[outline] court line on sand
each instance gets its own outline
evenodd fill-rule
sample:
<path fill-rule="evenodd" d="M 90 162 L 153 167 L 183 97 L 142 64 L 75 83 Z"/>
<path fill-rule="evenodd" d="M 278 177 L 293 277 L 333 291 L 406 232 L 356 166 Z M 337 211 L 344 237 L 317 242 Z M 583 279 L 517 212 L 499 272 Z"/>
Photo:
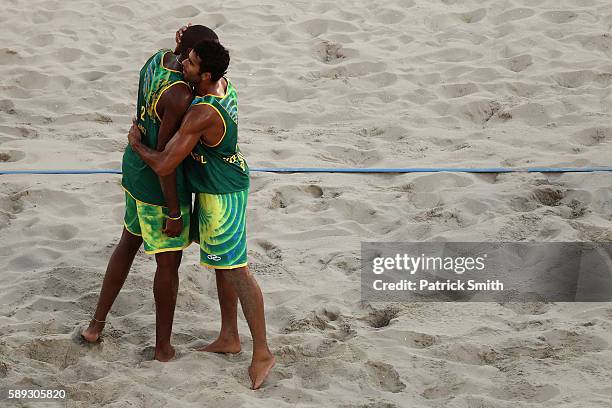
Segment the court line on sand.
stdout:
<path fill-rule="evenodd" d="M 406 173 L 433 173 L 442 172 L 465 173 L 527 173 L 531 172 L 550 173 L 587 172 L 612 172 L 612 167 L 601 166 L 603 167 L 537 167 L 515 168 L 502 167 L 482 168 L 448 168 L 444 167 L 434 168 L 309 168 L 305 167 L 285 168 L 255 167 L 250 169 L 251 172 L 289 173 L 389 173 L 393 174 Z M 31 174 L 35 175 L 72 174 L 122 174 L 121 170 L 109 169 L 40 169 L 18 170 L 0 170 L 0 175 L 16 175 Z"/>

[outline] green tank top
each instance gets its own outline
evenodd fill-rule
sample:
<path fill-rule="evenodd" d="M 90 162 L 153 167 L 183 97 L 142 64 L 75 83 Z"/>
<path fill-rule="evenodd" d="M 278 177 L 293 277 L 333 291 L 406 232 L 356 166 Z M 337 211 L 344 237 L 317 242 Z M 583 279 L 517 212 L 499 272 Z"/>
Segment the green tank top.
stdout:
<path fill-rule="evenodd" d="M 188 186 L 191 192 L 201 192 L 219 194 L 242 191 L 249 188 L 249 170 L 245 158 L 241 153 L 237 143 L 238 133 L 237 91 L 228 79 L 226 94 L 222 96 L 209 95 L 201 96 L 196 96 L 192 102 L 191 106 L 206 104 L 214 108 L 223 120 L 225 130 L 221 140 L 216 146 L 210 146 L 200 141 L 186 159 L 184 163 Z"/>
<path fill-rule="evenodd" d="M 157 104 L 163 93 L 172 86 L 179 84 L 185 84 L 181 72 L 168 69 L 163 66 L 164 55 L 171 50 L 160 50 L 147 61 L 140 71 L 137 110 L 137 116 L 138 126 L 142 134 L 142 143 L 153 149 L 157 149 L 158 136 L 161 120 L 156 110 Z M 148 166 L 132 148 L 128 145 L 124 153 L 122 164 L 122 185 L 135 199 L 150 204 L 166 206 L 158 175 Z M 191 198 L 184 179 L 184 167 L 180 165 L 176 168 L 178 200 L 182 203 L 188 203 Z"/>

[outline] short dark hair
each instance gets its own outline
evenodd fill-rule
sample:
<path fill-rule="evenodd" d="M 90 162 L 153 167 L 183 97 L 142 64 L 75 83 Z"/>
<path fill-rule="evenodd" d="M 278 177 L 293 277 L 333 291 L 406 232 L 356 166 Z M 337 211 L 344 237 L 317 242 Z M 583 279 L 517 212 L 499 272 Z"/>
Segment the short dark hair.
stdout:
<path fill-rule="evenodd" d="M 211 81 L 216 81 L 225 75 L 230 62 L 230 58 L 228 50 L 218 42 L 210 41 L 201 41 L 194 46 L 193 50 L 200 59 L 200 73 L 211 72 Z"/>
<path fill-rule="evenodd" d="M 198 42 L 203 41 L 209 41 L 218 42 L 219 40 L 217 34 L 211 29 L 205 26 L 201 25 L 192 25 L 187 28 L 184 32 L 181 39 L 181 45 L 182 50 L 186 50 L 194 47 Z"/>

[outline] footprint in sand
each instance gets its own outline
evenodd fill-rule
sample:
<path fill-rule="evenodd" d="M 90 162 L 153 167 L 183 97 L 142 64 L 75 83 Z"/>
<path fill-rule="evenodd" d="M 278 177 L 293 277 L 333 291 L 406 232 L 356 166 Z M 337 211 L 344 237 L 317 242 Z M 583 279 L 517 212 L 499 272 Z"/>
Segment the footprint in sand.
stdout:
<path fill-rule="evenodd" d="M 397 393 L 402 391 L 406 388 L 406 384 L 402 382 L 399 375 L 393 366 L 389 364 L 381 362 L 368 361 L 366 364 L 366 371 L 370 380 L 375 387 L 388 392 Z"/>
<path fill-rule="evenodd" d="M 411 192 L 417 193 L 428 192 L 435 192 L 453 189 L 460 189 L 468 187 L 474 184 L 473 178 L 467 175 L 448 173 L 437 173 L 439 174 L 434 174 L 419 176 L 415 177 L 410 184 Z"/>
<path fill-rule="evenodd" d="M 441 337 L 436 335 L 431 335 L 420 332 L 401 330 L 389 329 L 384 331 L 384 337 L 391 339 L 405 346 L 418 349 L 426 349 L 431 347 L 441 341 Z"/>
<path fill-rule="evenodd" d="M 533 58 L 529 55 L 522 55 L 502 60 L 498 63 L 502 66 L 513 72 L 520 72 L 526 69 L 533 64 Z"/>
<path fill-rule="evenodd" d="M 510 200 L 510 206 L 514 211 L 521 212 L 528 212 L 536 209 L 543 205 L 546 206 L 558 206 L 566 194 L 565 190 L 556 187 L 545 186 L 526 191 L 523 195 L 515 196 Z"/>
<path fill-rule="evenodd" d="M 510 302 L 502 304 L 502 306 L 512 310 L 516 313 L 522 315 L 538 315 L 546 313 L 550 308 L 550 304 L 541 302 L 534 301 L 528 302 L 517 302 L 511 300 Z"/>
<path fill-rule="evenodd" d="M 268 257 L 274 260 L 282 260 L 282 250 L 274 244 L 268 241 L 264 240 L 258 240 L 256 243 L 263 249 Z"/>
<path fill-rule="evenodd" d="M 399 316 L 399 309 L 395 307 L 389 306 L 388 307 L 373 310 L 361 319 L 365 321 L 373 328 L 383 328 L 389 326 L 393 319 Z"/>
<path fill-rule="evenodd" d="M 51 226 L 46 228 L 46 232 L 50 238 L 63 241 L 72 239 L 78 234 L 79 230 L 77 227 L 69 224 L 64 224 L 62 225 Z"/>
<path fill-rule="evenodd" d="M 321 311 L 313 311 L 303 318 L 299 318 L 293 315 L 289 317 L 289 323 L 281 330 L 286 333 L 297 332 L 307 332 L 313 329 L 320 330 L 333 330 L 336 328 L 329 322 L 331 322 L 337 319 L 332 319 L 324 310 Z M 338 316 L 331 316 L 334 317 Z"/>
<path fill-rule="evenodd" d="M 343 163 L 352 166 L 358 165 L 361 166 L 370 166 L 374 165 L 382 160 L 382 155 L 377 149 L 361 150 L 349 147 L 333 145 L 328 145 L 325 150 L 325 153 L 319 153 L 315 154 L 316 158 L 325 162 L 338 163 Z"/>
<path fill-rule="evenodd" d="M 16 162 L 21 160 L 25 157 L 25 153 L 23 151 L 17 150 L 7 150 L 9 151 L 4 151 L 0 152 L 0 162 Z"/>
<path fill-rule="evenodd" d="M 350 23 L 338 20 L 316 18 L 318 19 L 312 19 L 301 22 L 295 25 L 296 28 L 301 31 L 309 34 L 314 37 L 318 37 L 322 34 L 327 33 L 330 27 L 333 27 L 333 33 L 344 32 L 358 32 L 360 29 L 356 26 Z"/>
<path fill-rule="evenodd" d="M 360 266 L 359 258 L 356 254 L 348 253 L 342 253 L 340 254 L 336 254 L 331 257 L 327 257 L 326 259 L 320 259 L 319 262 L 323 265 L 321 270 L 323 270 L 331 265 L 345 274 L 345 275 L 350 276 L 354 275 L 360 272 L 361 264 Z"/>
<path fill-rule="evenodd" d="M 279 160 L 277 161 L 285 160 L 290 158 L 295 155 L 294 149 L 281 149 L 275 148 L 277 149 L 271 149 L 271 152 L 273 156 L 274 161 Z"/>
<path fill-rule="evenodd" d="M 374 207 L 358 199 L 353 199 L 343 198 L 333 202 L 331 206 L 333 210 L 342 216 L 338 219 L 355 221 L 363 225 L 369 225 L 373 228 L 377 229 L 380 227 L 383 232 L 387 227 L 382 225 L 380 218 L 376 216 L 379 214 Z M 397 222 L 393 222 L 397 225 Z"/>
<path fill-rule="evenodd" d="M 197 8 L 193 6 L 187 5 L 189 6 L 185 6 L 177 8 L 166 13 L 168 15 L 170 15 L 177 18 L 191 18 L 196 16 L 200 14 L 200 10 Z"/>
<path fill-rule="evenodd" d="M 563 24 L 574 20 L 578 17 L 578 13 L 571 11 L 550 11 L 541 14 L 541 17 L 550 22 L 558 24 Z"/>
<path fill-rule="evenodd" d="M 55 53 L 56 57 L 60 62 L 64 63 L 73 62 L 81 58 L 84 54 L 82 50 L 74 48 L 63 47 L 58 49 Z"/>
<path fill-rule="evenodd" d="M 555 358 L 567 359 L 581 356 L 587 353 L 595 353 L 603 351 L 607 349 L 609 345 L 607 341 L 599 336 L 591 335 L 579 331 L 558 329 L 554 329 L 549 331 L 542 333 L 538 338 L 555 351 Z"/>
<path fill-rule="evenodd" d="M 463 117 L 478 125 L 484 126 L 500 112 L 501 112 L 503 107 L 501 103 L 495 100 L 487 99 L 482 99 L 478 100 L 475 100 L 459 107 L 457 111 L 459 117 Z"/>
<path fill-rule="evenodd" d="M 608 127 L 595 127 L 591 128 L 585 129 L 571 135 L 571 138 L 575 140 L 579 143 L 585 146 L 593 146 L 607 143 L 612 140 L 612 128 Z"/>
<path fill-rule="evenodd" d="M 367 76 L 363 78 L 375 85 L 379 89 L 385 88 L 395 84 L 398 78 L 396 74 L 386 72 L 382 72 Z"/>
<path fill-rule="evenodd" d="M 42 207 L 46 208 L 53 216 L 64 217 L 67 212 L 75 216 L 82 216 L 87 214 L 88 208 L 81 199 L 67 191 L 57 190 L 50 190 L 42 187 L 41 189 L 29 190 L 23 199 L 30 205 Z"/>
<path fill-rule="evenodd" d="M 34 296 L 28 306 L 28 310 L 35 312 L 51 314 L 58 312 L 70 314 L 78 313 L 80 310 L 78 306 L 70 299 L 63 299 L 64 294 L 59 292 L 59 297 L 55 298 L 48 298 L 49 295 L 42 296 Z"/>
<path fill-rule="evenodd" d="M 28 44 L 38 47 L 46 47 L 50 45 L 54 42 L 55 38 L 54 34 L 48 33 L 46 34 L 40 34 L 33 37 L 31 37 L 27 40 Z"/>
<path fill-rule="evenodd" d="M 329 379 L 322 371 L 319 366 L 322 364 L 316 362 L 307 361 L 303 362 L 299 362 L 295 367 L 295 371 L 300 375 L 302 386 L 307 389 L 311 389 L 319 391 L 325 390 L 329 388 Z"/>
<path fill-rule="evenodd" d="M 45 278 L 41 280 L 35 285 L 40 293 L 44 293 L 49 296 L 65 297 L 69 299 L 77 298 L 83 294 L 83 273 L 89 273 L 89 271 L 74 267 L 58 267 L 52 269 L 45 274 Z M 78 304 L 79 308 L 82 305 Z"/>
<path fill-rule="evenodd" d="M 96 71 L 88 71 L 90 72 L 86 72 L 79 74 L 80 77 L 87 81 L 95 81 L 100 79 L 106 76 L 106 72 Z"/>
<path fill-rule="evenodd" d="M 578 35 L 571 37 L 567 38 L 567 41 L 576 41 L 582 45 L 585 49 L 590 50 L 596 50 L 601 52 L 607 55 L 609 55 L 612 50 L 612 36 L 608 32 L 603 34 L 589 35 Z"/>
<path fill-rule="evenodd" d="M 28 358 L 51 364 L 62 370 L 76 363 L 80 358 L 86 354 L 87 350 L 77 344 L 70 338 L 56 338 L 44 338 L 34 339 L 25 344 L 20 351 Z"/>
<path fill-rule="evenodd" d="M 346 57 L 342 49 L 342 45 L 334 42 L 325 40 L 319 44 L 316 48 L 316 54 L 319 60 L 325 63 L 330 64 L 336 63 L 340 60 L 346 59 Z"/>
<path fill-rule="evenodd" d="M 390 25 L 399 23 L 405 19 L 406 15 L 402 10 L 389 8 L 379 8 L 374 14 L 374 20 L 384 25 Z M 409 2 L 404 0 L 402 3 L 402 8 L 406 9 L 413 6 L 415 2 L 411 1 Z"/>
<path fill-rule="evenodd" d="M 578 71 L 562 72 L 552 75 L 552 78 L 559 86 L 567 88 L 577 88 L 586 85 L 598 85 L 602 88 L 609 86 L 612 80 L 612 74 L 606 73 L 602 73 L 590 70 L 582 70 Z"/>
<path fill-rule="evenodd" d="M 474 83 L 460 83 L 458 84 L 445 84 L 438 88 L 440 94 L 447 98 L 458 98 L 466 96 L 475 93 L 479 91 L 478 86 Z"/>
<path fill-rule="evenodd" d="M 439 51 L 423 54 L 419 57 L 421 57 L 434 62 L 449 62 L 464 63 L 470 61 L 475 62 L 483 57 L 483 53 L 476 52 L 467 48 L 452 47 L 448 47 L 446 50 Z"/>
<path fill-rule="evenodd" d="M 109 6 L 105 6 L 104 9 L 108 11 L 113 15 L 117 17 L 124 18 L 132 18 L 135 16 L 131 9 L 130 8 L 119 5 L 113 5 Z M 191 17 L 193 17 L 189 15 L 184 18 Z M 194 16 L 198 14 L 199 12 L 193 15 Z M 183 17 L 181 16 L 176 16 L 179 17 Z"/>
<path fill-rule="evenodd" d="M 3 99 L 1 100 L 0 101 L 0 112 L 3 112 L 12 115 L 16 114 L 15 106 L 13 102 L 9 99 Z"/>
<path fill-rule="evenodd" d="M 551 122 L 551 118 L 545 106 L 538 103 L 526 103 L 507 110 L 500 110 L 496 116 L 504 118 L 503 115 L 509 115 L 510 118 L 521 120 L 531 126 L 542 126 Z"/>
<path fill-rule="evenodd" d="M 323 191 L 321 187 L 314 185 L 307 186 L 283 186 L 276 189 L 269 206 L 270 209 L 286 208 L 295 203 L 304 203 L 304 200 L 321 198 L 323 195 Z"/>
<path fill-rule="evenodd" d="M 24 191 L 12 193 L 0 196 L 0 214 L 7 214 L 9 219 L 14 219 L 16 215 L 24 211 L 25 205 L 25 198 L 28 194 L 28 190 Z"/>
<path fill-rule="evenodd" d="M 462 21 L 467 24 L 471 24 L 476 23 L 482 20 L 487 14 L 486 9 L 480 8 L 468 12 L 462 13 L 457 13 L 456 16 Z"/>
<path fill-rule="evenodd" d="M 532 403 L 541 403 L 549 400 L 559 395 L 560 391 L 557 387 L 549 384 L 533 384 L 522 378 L 517 380 L 512 378 L 506 384 L 503 388 L 492 393 L 492 395 L 503 400 L 516 401 L 524 401 Z"/>
<path fill-rule="evenodd" d="M 493 16 L 493 20 L 494 24 L 499 25 L 504 24 L 509 22 L 523 19 L 528 18 L 534 15 L 535 11 L 531 9 L 527 8 L 516 8 L 504 12 L 494 17 Z"/>
<path fill-rule="evenodd" d="M 97 54 L 105 54 L 110 51 L 110 47 L 103 46 L 103 45 L 92 43 L 94 44 L 89 44 L 89 47 Z"/>

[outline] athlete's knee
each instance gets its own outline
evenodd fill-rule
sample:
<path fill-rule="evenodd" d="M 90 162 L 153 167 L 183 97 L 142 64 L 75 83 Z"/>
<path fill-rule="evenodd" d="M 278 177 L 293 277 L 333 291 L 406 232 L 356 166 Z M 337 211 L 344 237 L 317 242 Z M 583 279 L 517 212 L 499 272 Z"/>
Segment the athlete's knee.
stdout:
<path fill-rule="evenodd" d="M 220 273 L 225 279 L 233 283 L 236 282 L 241 282 L 251 277 L 250 273 L 247 266 L 237 268 L 229 269 L 216 269 L 216 271 Z"/>
<path fill-rule="evenodd" d="M 158 264 L 155 275 L 154 280 L 154 285 L 156 288 L 159 284 L 160 286 L 170 288 L 174 283 L 178 282 L 178 267 L 170 266 L 162 266 Z"/>
<path fill-rule="evenodd" d="M 179 268 L 182 256 L 182 251 L 169 251 L 155 254 L 156 262 L 159 270 L 160 269 L 172 271 L 175 271 Z"/>

